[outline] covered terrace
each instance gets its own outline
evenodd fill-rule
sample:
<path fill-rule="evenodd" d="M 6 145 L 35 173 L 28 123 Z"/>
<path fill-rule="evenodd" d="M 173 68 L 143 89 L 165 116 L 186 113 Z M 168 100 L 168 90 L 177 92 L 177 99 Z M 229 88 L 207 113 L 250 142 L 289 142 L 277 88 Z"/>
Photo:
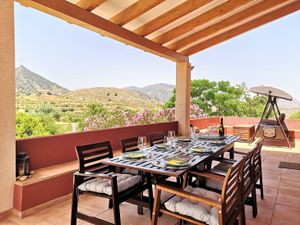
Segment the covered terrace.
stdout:
<path fill-rule="evenodd" d="M 180 0 L 176 1 L 168 0 L 130 0 L 126 1 L 104 0 L 15 0 L 26 7 L 31 7 L 92 31 L 156 55 L 173 61 L 176 65 L 176 122 L 161 124 L 155 124 L 144 127 L 119 128 L 107 130 L 71 134 L 22 140 L 16 140 L 15 133 L 15 60 L 14 23 L 14 0 L 1 0 L 0 5 L 0 105 L 0 141 L 1 145 L 0 174 L 4 179 L 0 184 L 1 195 L 0 208 L 1 218 L 0 223 L 7 224 L 66 224 L 68 220 L 62 221 L 47 220 L 60 211 L 66 213 L 69 209 L 69 200 L 54 206 L 48 212 L 42 211 L 31 219 L 23 220 L 11 216 L 7 217 L 13 207 L 22 215 L 39 211 L 44 207 L 57 203 L 49 202 L 56 199 L 65 200 L 72 189 L 72 173 L 76 170 L 74 146 L 95 141 L 103 141 L 107 139 L 112 140 L 114 150 L 120 149 L 119 139 L 127 135 L 144 135 L 154 131 L 175 129 L 179 135 L 185 135 L 189 133 L 190 119 L 190 92 L 191 66 L 189 62 L 189 57 L 196 53 L 299 10 L 300 6 L 300 0 L 241 0 L 237 1 L 213 0 Z M 272 210 L 262 211 L 260 215 L 263 219 L 255 221 L 250 220 L 248 224 L 281 224 L 271 218 L 285 219 L 284 215 L 299 212 L 299 207 L 289 211 L 292 201 L 286 202 L 284 197 L 280 199 L 278 195 L 282 192 L 286 197 L 288 192 L 284 187 L 281 191 L 279 186 L 289 183 L 284 177 L 288 173 L 291 178 L 299 179 L 299 173 L 265 167 L 270 171 L 269 177 L 270 183 L 275 182 L 278 188 L 270 189 L 270 202 L 266 201 L 260 204 L 267 204 L 267 208 L 272 207 Z M 19 150 L 31 153 L 33 169 L 43 171 L 46 167 L 46 174 L 40 173 L 39 182 L 33 183 L 29 179 L 27 184 L 17 184 L 15 178 L 16 154 Z M 277 164 L 278 156 L 297 158 L 296 153 L 272 153 L 269 160 L 265 159 L 266 166 Z M 124 224 L 140 224 L 143 216 Z M 56 191 L 43 194 L 41 190 L 47 186 Z M 90 199 L 86 199 L 92 207 L 102 207 Z M 299 186 L 295 185 L 292 189 L 295 195 L 299 194 Z M 172 224 L 172 220 L 164 217 L 165 222 L 161 221 L 162 224 Z M 294 219 L 290 224 L 298 224 L 299 220 L 291 214 Z M 60 165 L 58 173 L 56 170 L 58 163 Z"/>

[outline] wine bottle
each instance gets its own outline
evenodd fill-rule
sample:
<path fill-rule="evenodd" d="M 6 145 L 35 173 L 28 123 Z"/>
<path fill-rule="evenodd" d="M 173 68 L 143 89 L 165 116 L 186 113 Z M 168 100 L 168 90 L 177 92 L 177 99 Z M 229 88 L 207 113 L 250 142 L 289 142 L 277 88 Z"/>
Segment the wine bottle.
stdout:
<path fill-rule="evenodd" d="M 221 118 L 221 121 L 219 127 L 219 136 L 224 136 L 225 133 L 223 121 L 223 118 Z"/>

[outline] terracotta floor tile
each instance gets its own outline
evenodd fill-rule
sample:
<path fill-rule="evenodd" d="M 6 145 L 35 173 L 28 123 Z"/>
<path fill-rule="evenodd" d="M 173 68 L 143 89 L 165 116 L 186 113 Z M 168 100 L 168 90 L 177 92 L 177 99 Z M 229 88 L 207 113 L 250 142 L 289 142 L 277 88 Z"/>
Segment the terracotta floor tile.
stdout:
<path fill-rule="evenodd" d="M 259 222 L 254 219 L 255 220 L 249 219 L 247 219 L 246 224 L 249 225 L 269 225 L 266 223 Z"/>
<path fill-rule="evenodd" d="M 276 201 L 276 205 L 277 204 L 288 206 L 292 206 L 296 208 L 300 208 L 300 189 L 295 187 L 293 187 L 281 186 L 279 189 Z"/>
<path fill-rule="evenodd" d="M 288 176 L 287 178 L 283 178 L 283 176 L 280 180 L 280 186 L 294 187 L 299 188 L 300 191 L 300 179 L 299 181 L 300 177 L 298 176 Z"/>
<path fill-rule="evenodd" d="M 265 196 L 274 197 L 272 198 L 276 197 L 278 192 L 278 188 L 276 187 L 270 187 L 264 186 L 263 188 L 264 192 L 264 196 Z M 260 190 L 258 189 L 256 189 L 257 194 L 257 198 L 260 198 Z"/>
<path fill-rule="evenodd" d="M 258 210 L 258 213 L 255 219 L 252 216 L 252 208 L 248 206 L 246 208 L 246 218 L 251 220 L 255 220 L 257 222 L 269 224 L 271 223 L 271 221 L 273 213 L 273 209 L 260 207 Z"/>
<path fill-rule="evenodd" d="M 275 205 L 273 217 L 272 222 L 276 223 L 276 220 L 280 220 L 285 221 L 284 225 L 288 224 L 292 225 L 296 225 L 300 224 L 300 209 L 296 209 L 292 207 L 290 207 L 279 205 Z"/>
<path fill-rule="evenodd" d="M 272 225 L 298 225 L 297 223 L 295 224 L 296 223 L 292 221 L 288 221 L 283 219 L 276 218 L 273 218 L 271 224 Z"/>
<path fill-rule="evenodd" d="M 263 179 L 264 183 L 263 181 L 264 186 L 270 187 L 275 188 L 273 187 L 278 187 L 280 182 L 280 179 L 281 175 L 275 174 L 270 174 L 266 175 L 263 175 Z"/>
<path fill-rule="evenodd" d="M 273 197 L 265 196 L 264 199 L 261 199 L 260 196 L 257 196 L 258 198 L 257 197 L 258 211 L 260 207 L 274 209 L 275 203 L 276 201 L 276 197 Z"/>

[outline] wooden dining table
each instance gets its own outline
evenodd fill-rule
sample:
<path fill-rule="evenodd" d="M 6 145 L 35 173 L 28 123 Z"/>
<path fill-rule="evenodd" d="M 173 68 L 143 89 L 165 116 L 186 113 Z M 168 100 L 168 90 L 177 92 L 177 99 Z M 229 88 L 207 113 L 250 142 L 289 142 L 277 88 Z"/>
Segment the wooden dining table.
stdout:
<path fill-rule="evenodd" d="M 225 137 L 223 144 L 214 144 L 208 139 L 199 137 L 189 142 L 180 141 L 180 139 L 176 141 L 176 146 L 171 147 L 164 149 L 159 148 L 155 146 L 144 149 L 145 157 L 137 160 L 127 159 L 124 154 L 102 161 L 103 164 L 113 166 L 113 167 L 127 169 L 127 171 L 137 171 L 141 174 L 144 174 L 154 184 L 162 182 L 167 182 L 172 185 L 180 185 L 183 180 L 179 181 L 187 171 L 193 168 L 197 167 L 198 170 L 205 170 L 206 167 L 210 167 L 212 160 L 222 155 L 226 152 L 230 152 L 230 158 L 233 158 L 233 152 L 234 142 L 241 138 L 238 136 L 228 136 Z M 148 196 L 142 196 L 130 199 L 129 202 L 139 205 L 137 213 L 142 214 L 142 208 L 144 207 L 148 208 L 148 202 L 153 202 L 153 194 L 149 192 Z M 188 166 L 182 167 L 171 167 L 164 164 L 164 160 L 171 157 L 176 158 L 189 158 L 189 162 Z M 190 149 L 194 146 L 198 146 L 203 148 L 206 151 L 202 153 L 195 153 Z M 177 179 L 177 182 L 169 182 L 165 179 L 169 177 L 173 177 Z M 150 212 L 150 218 L 152 214 L 152 206 Z"/>
<path fill-rule="evenodd" d="M 190 169 L 200 164 L 205 165 L 209 165 L 211 161 L 226 152 L 232 152 L 234 144 L 240 137 L 238 136 L 231 136 L 227 135 L 224 140 L 224 143 L 220 144 L 214 144 L 209 140 L 205 138 L 200 137 L 190 142 L 177 141 L 176 147 L 172 147 L 165 149 L 158 148 L 154 146 L 143 150 L 145 157 L 137 160 L 128 159 L 123 155 L 106 160 L 101 163 L 120 168 L 124 168 L 130 170 L 137 170 L 146 173 L 150 173 L 154 175 L 161 175 L 169 177 L 179 177 L 181 176 Z M 164 165 L 163 162 L 166 159 L 171 157 L 178 158 L 185 158 L 189 157 L 190 161 L 189 165 L 184 167 L 172 167 Z M 189 149 L 193 146 L 198 146 L 202 147 L 206 150 L 202 153 L 195 153 Z M 233 156 L 231 154 L 231 159 Z"/>

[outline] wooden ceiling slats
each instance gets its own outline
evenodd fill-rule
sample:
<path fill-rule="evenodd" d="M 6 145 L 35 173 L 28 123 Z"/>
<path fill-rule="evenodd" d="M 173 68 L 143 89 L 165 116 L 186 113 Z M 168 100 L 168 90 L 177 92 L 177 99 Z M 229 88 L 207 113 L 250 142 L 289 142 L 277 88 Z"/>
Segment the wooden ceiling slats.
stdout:
<path fill-rule="evenodd" d="M 210 21 L 211 20 L 224 15 L 230 12 L 234 9 L 241 6 L 242 5 L 251 2 L 251 0 L 228 0 L 230 1 L 221 4 L 187 22 L 167 32 L 166 32 L 151 40 L 157 43 L 162 44 L 166 43 L 187 33 L 191 31 L 197 27 L 206 23 Z"/>
<path fill-rule="evenodd" d="M 151 9 L 163 2 L 164 0 L 140 0 L 123 10 L 119 13 L 111 18 L 110 21 L 121 26 L 122 26 L 141 15 Z"/>
<path fill-rule="evenodd" d="M 77 3 L 75 4 L 80 7 L 89 11 L 92 11 L 93 10 L 102 4 L 105 0 L 81 0 Z"/>
<path fill-rule="evenodd" d="M 148 22 L 139 27 L 132 32 L 134 32 L 140 35 L 145 36 L 156 31 L 161 28 L 178 19 L 188 14 L 205 5 L 213 1 L 211 0 L 189 0 L 172 9 L 163 14 Z"/>
<path fill-rule="evenodd" d="M 286 2 L 289 0 L 269 0 L 267 1 L 263 1 L 256 4 L 244 10 L 225 19 L 204 29 L 178 41 L 170 45 L 167 45 L 166 47 L 174 50 L 178 50 L 182 49 L 187 46 L 199 40 L 214 34 L 215 33 L 221 30 L 243 21 L 244 20 L 255 15 L 263 12 L 271 8 Z"/>
<path fill-rule="evenodd" d="M 287 5 L 283 7 L 273 11 L 256 19 L 248 22 L 244 24 L 230 30 L 226 32 L 216 36 L 206 41 L 191 47 L 180 52 L 181 53 L 188 56 L 204 50 L 215 45 L 246 32 L 263 25 L 273 21 L 280 18 L 297 11 L 300 10 L 300 1 L 297 0 L 297 1 Z"/>

